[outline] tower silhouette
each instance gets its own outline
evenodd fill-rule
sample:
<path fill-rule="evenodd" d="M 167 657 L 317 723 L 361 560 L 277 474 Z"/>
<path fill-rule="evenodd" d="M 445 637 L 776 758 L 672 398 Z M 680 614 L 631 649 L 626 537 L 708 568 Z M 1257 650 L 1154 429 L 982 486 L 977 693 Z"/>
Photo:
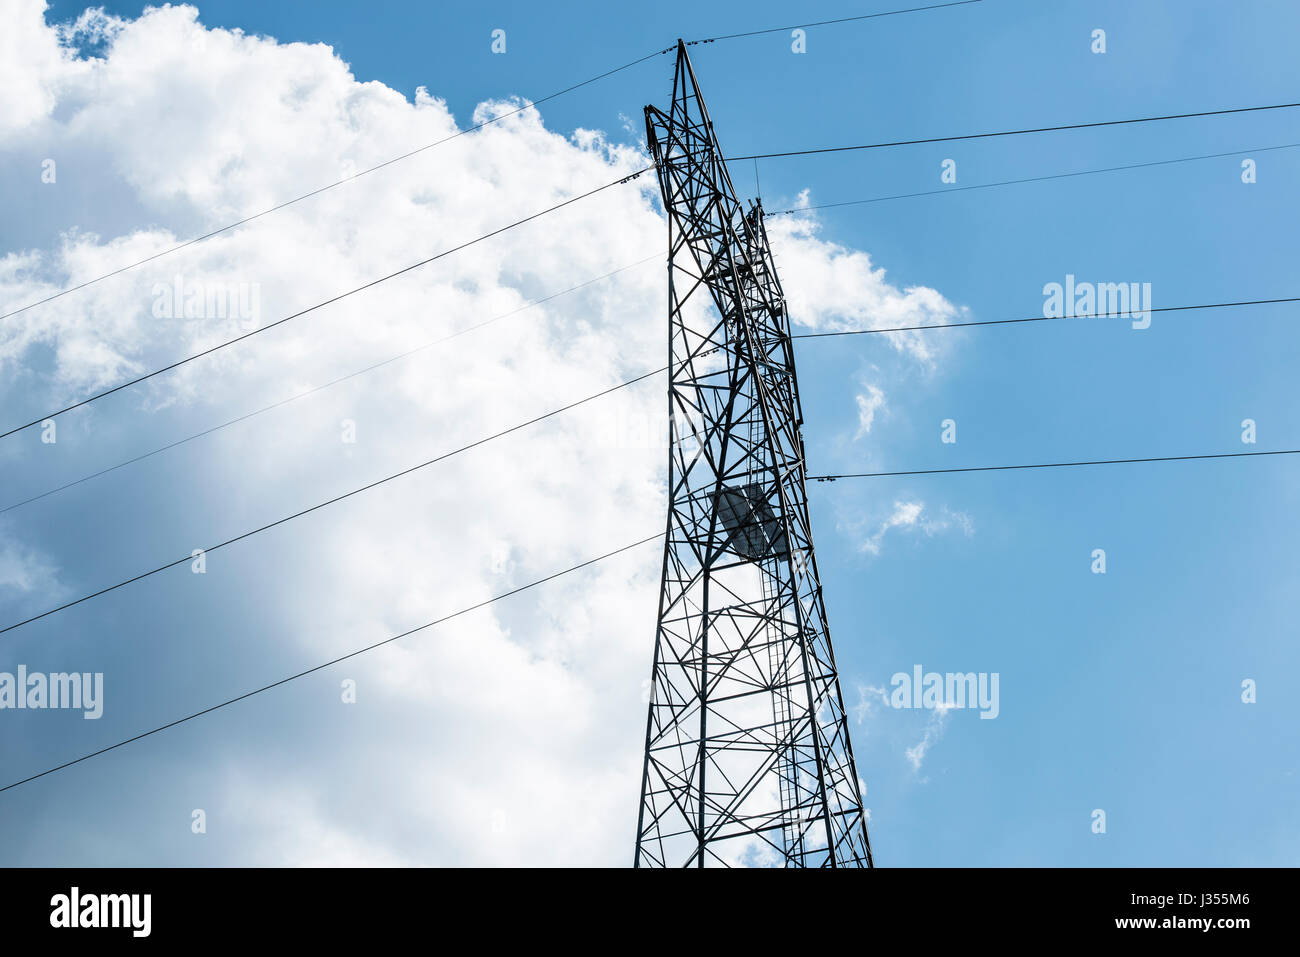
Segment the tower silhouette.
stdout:
<path fill-rule="evenodd" d="M 684 43 L 678 42 L 671 110 L 646 107 L 647 141 L 655 163 L 669 230 L 669 505 L 635 859 L 636 866 L 871 866 L 872 858 L 809 525 L 801 410 L 786 306 L 757 200 L 746 213 L 735 193 Z"/>

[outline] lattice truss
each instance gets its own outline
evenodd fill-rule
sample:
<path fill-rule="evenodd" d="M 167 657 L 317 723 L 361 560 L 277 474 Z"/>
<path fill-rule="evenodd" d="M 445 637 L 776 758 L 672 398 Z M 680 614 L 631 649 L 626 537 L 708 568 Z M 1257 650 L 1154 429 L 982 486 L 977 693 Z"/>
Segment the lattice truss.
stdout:
<path fill-rule="evenodd" d="M 767 863 L 788 866 L 871 866 L 871 855 L 808 520 L 801 413 L 785 299 L 777 277 L 758 202 L 746 214 L 736 196 L 684 45 L 679 42 L 670 114 L 646 107 L 647 131 L 669 224 L 670 416 L 669 508 L 636 853 L 637 866 L 706 866 Z"/>

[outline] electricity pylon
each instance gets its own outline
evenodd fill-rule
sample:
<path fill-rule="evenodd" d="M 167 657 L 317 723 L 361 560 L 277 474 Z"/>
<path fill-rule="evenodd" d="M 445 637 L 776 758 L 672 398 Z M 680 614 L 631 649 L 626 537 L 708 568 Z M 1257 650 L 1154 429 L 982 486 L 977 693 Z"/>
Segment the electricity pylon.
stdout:
<path fill-rule="evenodd" d="M 775 865 L 782 866 L 872 866 L 860 792 L 827 624 L 808 517 L 801 410 L 786 306 L 757 201 L 746 214 L 738 201 L 684 44 L 679 40 L 670 113 L 646 107 L 647 132 L 669 225 L 669 506 L 635 861 L 637 866 Z"/>

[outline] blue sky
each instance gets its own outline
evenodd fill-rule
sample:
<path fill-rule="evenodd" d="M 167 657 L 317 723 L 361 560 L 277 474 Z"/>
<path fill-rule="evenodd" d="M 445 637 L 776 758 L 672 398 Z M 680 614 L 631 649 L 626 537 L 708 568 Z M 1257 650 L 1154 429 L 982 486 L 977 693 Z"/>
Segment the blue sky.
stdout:
<path fill-rule="evenodd" d="M 1295 461 L 1279 458 L 870 479 L 809 487 L 820 563 L 846 704 L 853 708 L 911 668 L 1000 674 L 998 719 L 867 709 L 852 729 L 878 863 L 890 865 L 1294 865 L 1299 857 L 1297 705 L 1285 676 L 1298 673 Z M 1284 111 L 765 161 L 757 169 L 768 209 L 827 203 L 938 189 L 943 160 L 956 160 L 959 186 L 1216 153 L 1221 159 L 818 211 L 822 240 L 867 253 L 895 287 L 929 286 L 975 321 L 1037 315 L 1049 281 L 1150 282 L 1156 307 L 1296 295 L 1299 150 L 1255 151 L 1300 141 L 1298 111 Z M 810 31 L 802 56 L 782 33 L 691 48 L 722 145 L 734 155 L 1296 101 L 1294 46 L 1300 10 L 1286 2 L 988 2 Z M 803 341 L 797 346 L 811 472 L 851 472 L 1298 448 L 1295 304 L 1155 315 L 1149 329 L 1089 318 L 925 333 L 937 357 L 913 362 L 881 335 Z M 336 833 L 367 821 L 367 853 L 417 842 L 418 823 L 387 805 L 393 783 L 367 769 L 406 728 L 389 712 L 352 713 L 316 703 L 336 679 L 308 680 L 0 796 L 0 860 L 10 863 L 234 863 L 305 858 L 258 858 L 253 813 L 221 786 L 233 776 L 256 795 L 262 773 L 284 785 L 267 816 L 328 817 Z M 99 723 L 64 714 L 0 714 L 6 782 L 323 658 L 270 637 L 300 628 L 312 594 L 274 601 L 276 576 L 330 538 L 290 526 L 232 554 L 204 579 L 166 575 L 10 635 L 0 666 L 105 671 L 114 704 Z M 411 100 L 423 85 L 462 123 L 487 98 L 544 95 L 675 40 L 859 14 L 869 8 L 840 4 L 481 5 L 200 3 L 203 25 L 331 46 L 360 82 L 381 82 Z M 60 569 L 49 591 L 0 593 L 4 623 L 322 498 L 375 472 L 336 454 L 303 462 L 283 436 L 334 427 L 305 402 L 241 431 L 187 447 L 8 516 L 6 531 Z M 4 502 L 225 419 L 228 411 L 192 400 L 149 410 L 149 433 L 137 433 L 147 402 L 115 402 L 94 417 L 94 443 L 5 451 Z M 57 195 L 6 191 L 0 253 L 45 247 L 72 225 L 108 234 L 161 220 L 181 236 L 206 219 L 182 205 L 168 218 L 128 192 L 77 187 L 76 170 L 95 161 L 70 138 Z M 642 106 L 668 99 L 671 60 L 663 56 L 542 106 L 549 130 L 595 129 L 633 146 L 643 136 Z M 37 345 L 3 368 L 3 422 L 25 421 L 47 408 L 51 358 Z M 604 596 L 643 649 L 625 668 L 648 675 L 654 609 Z M 210 469 L 213 455 L 246 463 L 253 477 L 285 470 L 257 499 Z M 601 806 L 632 847 L 637 782 L 634 769 L 623 808 Z M 582 611 L 501 610 L 515 632 Z M 876 553 L 863 545 L 906 503 L 921 503 L 921 522 L 884 531 Z M 183 112 L 134 118 L 144 136 L 167 137 Z M 855 399 L 872 384 L 885 398 L 864 435 Z M 214 806 L 209 842 L 190 841 L 189 808 Z M 618 849 L 596 840 L 568 862 L 623 863 Z M 329 348 L 328 340 L 304 331 L 295 376 Z M 430 847 L 416 857 L 431 863 L 473 860 L 470 850 Z M 283 778 L 301 764 L 305 781 L 346 781 L 334 795 Z M 744 197 L 755 191 L 753 164 L 736 164 L 732 176 Z M 440 356 L 430 382 L 473 348 L 460 345 Z M 570 841 L 560 824 L 538 821 L 542 843 Z M 509 540 L 512 530 L 484 515 L 480 533 Z M 46 20 L 74 19 L 82 5 L 57 2 Z M 542 574 L 569 563 L 567 554 L 520 568 Z M 558 226 L 533 240 L 556 245 L 577 235 Z M 507 30 L 507 55 L 489 52 L 492 29 Z M 399 461 L 424 459 L 428 438 L 416 438 Z M 1257 421 L 1258 445 L 1241 444 L 1242 419 Z M 452 493 L 427 479 L 432 512 Z M 659 363 L 658 354 L 619 356 L 631 368 Z M 142 4 L 107 4 L 109 13 L 134 19 Z M 1257 159 L 1258 182 L 1241 183 L 1244 157 Z M 1242 680 L 1258 681 L 1258 703 L 1241 702 Z M 957 443 L 940 443 L 942 420 L 957 421 Z M 11 146 L 0 158 L 15 170 L 29 155 Z M 518 779 L 543 780 L 550 771 L 519 764 Z M 1092 834 L 1090 813 L 1106 810 L 1107 834 Z M 1106 54 L 1089 51 L 1093 29 L 1106 30 Z M 1090 573 L 1095 548 L 1107 552 L 1107 574 Z M 906 754 L 931 734 L 919 768 Z M 464 440 L 487 430 L 465 418 Z"/>

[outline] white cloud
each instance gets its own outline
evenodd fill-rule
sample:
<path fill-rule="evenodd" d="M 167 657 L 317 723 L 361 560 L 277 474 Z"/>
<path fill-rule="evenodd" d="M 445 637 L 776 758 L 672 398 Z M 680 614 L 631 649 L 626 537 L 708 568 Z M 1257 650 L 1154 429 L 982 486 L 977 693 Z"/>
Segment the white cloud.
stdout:
<path fill-rule="evenodd" d="M 919 773 L 923 763 L 930 749 L 939 739 L 943 733 L 948 715 L 955 705 L 941 702 L 930 710 L 922 738 L 916 745 L 905 749 L 905 756 L 915 772 Z"/>
<path fill-rule="evenodd" d="M 896 530 L 922 532 L 930 538 L 954 529 L 960 531 L 968 537 L 974 534 L 974 525 L 969 515 L 941 506 L 937 514 L 926 511 L 926 503 L 917 501 L 895 501 L 889 515 L 877 524 L 873 530 L 862 537 L 859 542 L 859 549 L 876 556 L 881 553 L 883 540 L 889 532 Z M 860 524 L 857 534 L 861 535 Z"/>
<path fill-rule="evenodd" d="M 886 534 L 893 529 L 912 527 L 916 525 L 924 509 L 924 503 L 896 501 L 890 514 L 875 530 L 861 541 L 860 548 L 874 555 L 879 555 L 881 548 L 881 544 Z"/>
<path fill-rule="evenodd" d="M 635 815 L 660 556 L 654 545 L 389 646 L 349 666 L 382 721 L 337 743 L 341 757 L 282 761 L 276 735 L 301 734 L 292 716 L 256 737 L 232 740 L 231 790 L 252 779 L 268 804 L 221 847 L 231 863 L 626 863 Z M 438 66 L 413 102 L 379 83 L 358 81 L 330 48 L 204 28 L 191 6 L 148 9 L 138 20 L 94 19 L 97 58 L 75 58 L 42 21 L 42 4 L 27 0 L 10 11 L 0 42 L 0 125 L 14 154 L 60 159 L 59 183 L 46 186 L 22 163 L 0 174 L 5 191 L 75 188 L 108 213 L 43 248 L 11 248 L 0 260 L 0 311 L 8 311 L 457 131 L 459 125 L 437 94 Z M 249 581 L 239 601 L 257 609 L 282 655 L 312 662 L 399 632 L 662 529 L 663 449 L 594 439 L 612 407 L 627 410 L 617 421 L 653 421 L 663 412 L 662 380 L 653 380 L 392 483 L 256 539 L 276 577 Z M 186 280 L 258 283 L 264 321 L 279 318 L 641 168 L 644 156 L 593 131 L 556 135 L 532 109 L 178 253 L 0 323 L 0 394 L 6 409 L 44 410 L 229 338 L 229 322 L 155 319 L 152 288 L 182 273 Z M 233 427 L 173 462 L 169 480 L 195 496 L 196 528 L 236 533 L 454 448 L 662 364 L 666 300 L 662 267 L 638 268 L 282 410 L 266 425 Z M 220 422 L 643 258 L 662 248 L 666 228 L 653 202 L 655 183 L 645 176 L 222 351 L 69 419 L 65 429 L 94 438 L 99 422 L 127 430 L 132 447 L 152 447 L 160 421 Z M 956 309 L 931 288 L 894 289 L 866 254 L 818 239 L 809 225 L 773 228 L 795 317 L 816 329 L 946 320 Z M 32 593 L 53 590 L 52 565 L 16 539 L 0 550 L 0 586 Z M 903 502 L 891 528 L 917 524 L 922 505 Z M 894 337 L 900 353 L 933 363 L 921 342 Z M 372 782 L 384 782 L 378 810 L 357 797 Z M 132 851 L 104 838 L 101 864 Z M 356 445 L 339 442 L 340 420 L 357 423 Z M 493 116 L 517 103 L 481 103 L 474 118 Z M 230 550 L 220 567 L 240 567 L 253 552 Z M 133 467 L 146 483 L 154 461 Z M 398 834 L 386 820 L 415 822 Z M 70 224 L 48 220 L 43 235 Z"/>
<path fill-rule="evenodd" d="M 877 386 L 873 384 L 865 384 L 866 392 L 857 394 L 855 398 L 858 415 L 858 429 L 855 435 L 856 440 L 869 434 L 875 419 L 876 413 L 886 405 L 883 391 Z"/>
<path fill-rule="evenodd" d="M 850 710 L 857 724 L 861 725 L 879 707 L 890 708 L 888 692 L 882 686 L 874 686 L 859 682 L 857 686 L 858 696 L 858 702 Z"/>
<path fill-rule="evenodd" d="M 50 595 L 60 591 L 56 569 L 51 561 L 36 549 L 9 539 L 0 532 L 0 596 L 8 589 L 11 593 L 24 594 L 39 593 Z"/>
<path fill-rule="evenodd" d="M 938 514 L 933 516 L 924 518 L 920 523 L 921 529 L 928 535 L 932 537 L 955 528 L 967 537 L 974 535 L 974 523 L 968 514 L 958 511 L 953 511 L 946 505 L 941 507 Z"/>
<path fill-rule="evenodd" d="M 818 238 L 822 225 L 813 217 L 773 217 L 768 226 L 794 319 L 807 327 L 826 332 L 948 323 L 965 313 L 931 287 L 913 286 L 900 289 L 886 281 L 885 269 L 875 266 L 868 253 Z M 938 361 L 941 342 L 923 331 L 882 333 L 897 351 L 930 368 Z"/>
<path fill-rule="evenodd" d="M 42 13 L 45 5 L 43 0 L 11 0 L 4 13 L 4 29 L 0 31 L 0 136 L 5 137 L 30 130 L 31 125 L 46 117 L 53 108 L 67 78 L 85 70 L 62 48 L 57 32 L 44 27 Z"/>

